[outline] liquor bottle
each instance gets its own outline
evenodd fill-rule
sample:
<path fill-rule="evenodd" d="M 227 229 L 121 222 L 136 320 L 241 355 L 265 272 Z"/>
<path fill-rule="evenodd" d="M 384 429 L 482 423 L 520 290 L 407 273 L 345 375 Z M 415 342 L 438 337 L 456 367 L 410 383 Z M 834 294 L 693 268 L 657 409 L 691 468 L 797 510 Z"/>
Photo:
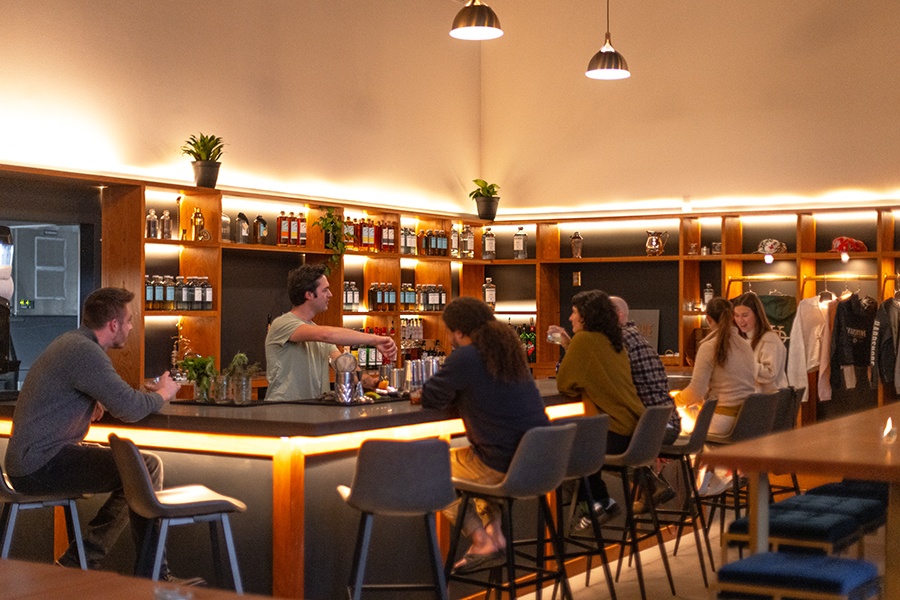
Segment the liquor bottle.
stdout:
<path fill-rule="evenodd" d="M 454 223 L 451 227 L 449 244 L 449 248 L 450 256 L 454 258 L 460 258 L 459 247 L 459 232 Z"/>
<path fill-rule="evenodd" d="M 355 281 L 351 281 L 352 305 L 351 310 L 355 312 L 359 312 L 360 308 L 360 291 L 357 287 Z"/>
<path fill-rule="evenodd" d="M 171 311 L 175 311 L 175 282 L 173 277 L 169 275 L 165 276 L 163 281 L 164 289 L 164 303 L 163 310 Z"/>
<path fill-rule="evenodd" d="M 191 300 L 191 310 L 203 310 L 203 290 L 201 281 L 199 277 L 195 277 L 191 279 L 192 284 L 193 296 Z"/>
<path fill-rule="evenodd" d="M 348 281 L 344 281 L 343 285 L 342 296 L 342 311 L 346 312 L 350 311 L 352 306 L 350 298 L 351 298 L 350 286 Z"/>
<path fill-rule="evenodd" d="M 300 222 L 292 210 L 288 216 L 288 237 L 287 241 L 289 246 L 300 246 Z"/>
<path fill-rule="evenodd" d="M 463 233 L 463 258 L 474 258 L 475 246 L 475 240 L 474 233 L 469 225 L 465 225 Z"/>
<path fill-rule="evenodd" d="M 176 276 L 174 289 L 175 295 L 175 310 L 179 311 L 188 309 L 188 305 L 185 294 L 185 284 L 183 276 Z"/>
<path fill-rule="evenodd" d="M 154 290 L 152 308 L 154 310 L 164 310 L 165 290 L 162 276 L 153 276 L 153 284 Z"/>
<path fill-rule="evenodd" d="M 153 280 L 148 273 L 145 277 L 145 283 L 144 306 L 145 310 L 153 310 L 153 303 L 154 291 Z"/>
<path fill-rule="evenodd" d="M 161 239 L 172 239 L 172 221 L 169 210 L 164 210 L 162 215 L 159 220 L 159 224 L 160 232 Z"/>
<path fill-rule="evenodd" d="M 150 208 L 146 220 L 146 229 L 145 234 L 146 238 L 156 239 L 159 237 L 158 218 L 155 209 Z"/>
<path fill-rule="evenodd" d="M 251 236 L 251 243 L 266 244 L 267 238 L 267 221 L 259 214 L 254 221 Z"/>
<path fill-rule="evenodd" d="M 711 283 L 707 283 L 703 291 L 703 298 L 704 306 L 707 306 L 711 302 L 715 295 L 715 293 Z"/>
<path fill-rule="evenodd" d="M 221 229 L 220 233 L 222 242 L 228 243 L 232 242 L 231 223 L 231 219 L 227 214 L 223 212 L 220 221 L 221 225 Z"/>
<path fill-rule="evenodd" d="M 205 220 L 200 208 L 195 206 L 191 219 L 192 240 L 199 241 L 203 238 L 203 232 L 205 228 Z"/>
<path fill-rule="evenodd" d="M 446 306 L 447 300 L 447 295 L 445 290 L 442 284 L 438 284 L 437 289 L 438 294 L 439 298 L 439 305 L 438 310 L 443 311 Z"/>
<path fill-rule="evenodd" d="M 208 277 L 205 276 L 201 278 L 201 283 L 203 298 L 202 310 L 210 311 L 213 310 L 213 289 L 209 281 Z"/>
<path fill-rule="evenodd" d="M 485 279 L 485 282 L 482 287 L 483 297 L 484 302 L 490 306 L 493 310 L 496 306 L 496 286 L 492 283 L 492 278 L 489 277 Z"/>
<path fill-rule="evenodd" d="M 513 259 L 527 259 L 527 235 L 524 231 L 524 227 L 519 226 L 517 231 L 513 238 Z"/>
<path fill-rule="evenodd" d="M 377 353 L 378 353 L 376 346 L 369 346 L 367 349 L 368 353 L 367 362 L 368 367 L 367 368 L 371 369 L 376 368 Z M 371 327 L 367 328 L 367 333 L 374 335 L 374 329 Z"/>
<path fill-rule="evenodd" d="M 492 260 L 496 259 L 496 241 L 495 234 L 492 232 L 490 227 L 487 227 L 482 237 L 482 259 L 488 260 Z"/>
<path fill-rule="evenodd" d="M 305 213 L 299 212 L 296 218 L 296 222 L 298 230 L 299 236 L 299 245 L 304 248 L 307 244 L 307 221 Z"/>
<path fill-rule="evenodd" d="M 276 220 L 276 245 L 281 246 L 285 246 L 290 244 L 290 231 L 291 223 L 290 218 L 286 216 L 285 211 L 281 211 Z"/>
<path fill-rule="evenodd" d="M 239 212 L 236 219 L 235 228 L 235 242 L 241 244 L 246 244 L 250 243 L 250 224 L 248 219 L 244 213 Z"/>

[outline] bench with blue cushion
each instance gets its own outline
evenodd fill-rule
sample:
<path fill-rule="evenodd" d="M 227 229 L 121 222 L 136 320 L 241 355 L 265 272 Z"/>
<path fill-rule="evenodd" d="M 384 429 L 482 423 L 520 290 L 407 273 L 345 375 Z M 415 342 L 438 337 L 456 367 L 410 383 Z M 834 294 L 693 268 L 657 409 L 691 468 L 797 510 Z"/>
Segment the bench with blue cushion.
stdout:
<path fill-rule="evenodd" d="M 768 552 L 755 555 L 721 566 L 717 574 L 718 580 L 716 584 L 717 599 L 744 597 L 751 594 L 757 597 L 780 598 L 785 597 L 794 598 L 863 600 L 881 594 L 881 580 L 875 565 L 865 560 L 819 555 Z"/>

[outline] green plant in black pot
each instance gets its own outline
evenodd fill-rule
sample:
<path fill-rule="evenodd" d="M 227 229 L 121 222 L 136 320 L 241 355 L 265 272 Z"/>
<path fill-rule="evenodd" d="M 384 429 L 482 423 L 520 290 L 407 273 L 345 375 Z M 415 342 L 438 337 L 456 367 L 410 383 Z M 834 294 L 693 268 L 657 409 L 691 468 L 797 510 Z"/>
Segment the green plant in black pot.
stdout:
<path fill-rule="evenodd" d="M 189 137 L 181 148 L 182 153 L 193 157 L 193 166 L 196 185 L 201 187 L 215 188 L 220 166 L 219 160 L 224 151 L 224 143 L 221 137 L 201 133 Z"/>
<path fill-rule="evenodd" d="M 479 218 L 492 221 L 496 216 L 499 200 L 497 193 L 499 189 L 499 185 L 495 183 L 488 184 L 485 179 L 476 179 L 472 182 L 479 186 L 468 194 L 476 203 Z"/>

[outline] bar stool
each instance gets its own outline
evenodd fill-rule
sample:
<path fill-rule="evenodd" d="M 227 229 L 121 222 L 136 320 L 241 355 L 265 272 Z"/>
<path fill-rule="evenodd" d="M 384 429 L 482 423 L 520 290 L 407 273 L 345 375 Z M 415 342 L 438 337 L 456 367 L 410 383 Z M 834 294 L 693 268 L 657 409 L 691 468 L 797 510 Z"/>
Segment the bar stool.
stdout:
<path fill-rule="evenodd" d="M 784 431 L 789 431 L 795 428 L 805 387 L 797 388 L 786 388 L 791 393 L 783 393 L 779 398 L 779 404 L 776 410 L 772 428 L 772 434 Z M 801 492 L 798 479 L 795 473 L 790 473 L 791 486 L 784 485 L 770 484 L 770 500 L 774 502 L 777 496 L 792 493 L 799 496 Z"/>
<path fill-rule="evenodd" d="M 221 522 L 235 591 L 239 594 L 243 592 L 228 514 L 246 511 L 246 505 L 239 500 L 219 494 L 202 485 L 181 486 L 158 491 L 154 490 L 147 468 L 136 446 L 131 440 L 122 438 L 113 433 L 109 437 L 109 443 L 122 481 L 127 503 L 130 509 L 142 517 L 160 521 L 159 538 L 155 549 L 148 549 L 149 535 L 145 541 L 141 554 L 151 550 L 154 561 L 151 579 L 155 581 L 159 579 L 163 555 L 169 527 L 208 521 L 213 548 L 217 578 L 221 579 L 221 558 L 218 543 L 217 525 Z"/>
<path fill-rule="evenodd" d="M 445 570 L 448 579 L 503 592 L 507 590 L 511 598 L 517 597 L 518 585 L 516 573 L 520 571 L 533 574 L 534 578 L 524 585 L 533 585 L 540 591 L 545 580 L 553 580 L 562 586 L 564 598 L 572 598 L 565 570 L 562 544 L 546 497 L 561 484 L 565 475 L 576 430 L 576 424 L 540 426 L 528 430 L 521 439 L 504 479 L 499 484 L 484 484 L 454 477 L 453 483 L 462 498 L 456 522 L 452 534 Z M 500 503 L 503 528 L 507 541 L 505 566 L 475 570 L 470 574 L 477 574 L 485 570 L 491 571 L 487 581 L 466 575 L 452 573 L 462 527 L 470 500 L 477 497 Z M 540 537 L 545 527 L 549 529 L 557 569 L 551 570 L 545 567 L 544 544 L 537 544 L 537 554 L 533 564 L 517 563 L 513 525 L 513 510 L 514 500 L 537 499 L 539 503 L 536 537 Z M 502 570 L 506 571 L 506 583 L 502 581 Z"/>
<path fill-rule="evenodd" d="M 360 446 L 352 486 L 338 486 L 338 492 L 347 504 L 361 512 L 357 539 L 354 551 L 348 588 L 348 593 L 352 600 L 359 600 L 364 589 L 413 591 L 433 589 L 437 598 L 447 600 L 447 588 L 437 539 L 435 512 L 452 503 L 456 497 L 451 481 L 449 445 L 440 439 L 424 439 L 412 441 L 367 440 Z M 430 561 L 434 579 L 434 584 L 363 584 L 373 523 L 374 515 L 413 517 L 423 517 L 429 545 Z"/>
<path fill-rule="evenodd" d="M 791 391 L 787 389 L 768 394 L 758 393 L 750 394 L 744 401 L 736 418 L 731 432 L 725 436 L 711 434 L 707 435 L 707 445 L 713 446 L 731 444 L 756 438 L 771 432 L 775 417 L 776 410 L 783 396 Z M 732 495 L 735 518 L 740 518 L 741 508 L 741 485 L 738 477 L 735 472 L 732 482 L 732 488 L 715 497 L 706 499 L 703 503 L 711 508 L 708 524 L 710 524 L 717 509 L 721 509 L 720 520 L 720 533 L 724 534 L 725 524 L 725 517 L 724 513 L 728 507 L 728 494 Z"/>
<path fill-rule="evenodd" d="M 713 555 L 705 515 L 696 482 L 696 473 L 692 458 L 701 452 L 706 441 L 709 427 L 718 401 L 714 399 L 705 401 L 696 419 L 694 427 L 689 437 L 676 440 L 673 444 L 663 446 L 659 454 L 660 458 L 677 460 L 681 468 L 682 476 L 688 486 L 688 492 L 681 510 L 657 509 L 657 514 L 662 516 L 677 515 L 678 519 L 674 523 L 678 526 L 673 555 L 677 555 L 682 532 L 686 522 L 690 520 L 694 535 L 704 583 L 708 588 L 708 581 L 703 551 L 699 537 L 702 532 L 711 570 L 715 570 Z M 700 533 L 697 527 L 698 519 L 700 524 Z M 668 521 L 660 520 L 667 525 Z"/>
<path fill-rule="evenodd" d="M 59 506 L 64 507 L 68 536 L 75 540 L 81 570 L 87 570 L 87 564 L 76 504 L 76 500 L 85 497 L 80 494 L 69 497 L 63 497 L 48 495 L 40 495 L 36 496 L 19 493 L 12 488 L 4 471 L 0 468 L 0 502 L 4 504 L 0 518 L 0 527 L 2 527 L 2 551 L 0 551 L 0 558 L 8 558 L 13 535 L 19 511 Z"/>
<path fill-rule="evenodd" d="M 620 543 L 620 554 L 616 577 L 617 581 L 620 573 L 626 544 L 630 547 L 630 555 L 634 557 L 639 585 L 642 599 L 647 600 L 639 548 L 639 542 L 655 535 L 658 544 L 672 594 L 676 594 L 673 580 L 652 496 L 652 492 L 646 480 L 646 470 L 654 463 L 660 452 L 668 421 L 674 407 L 668 406 L 652 406 L 646 408 L 639 420 L 626 451 L 617 455 L 607 455 L 603 470 L 613 471 L 621 475 L 625 499 L 626 520 Z M 649 531 L 639 531 L 636 525 L 647 521 L 637 519 L 633 510 L 634 497 L 629 479 L 629 469 L 634 470 L 634 487 L 641 486 L 650 506 L 650 523 L 653 529 Z"/>
<path fill-rule="evenodd" d="M 606 459 L 606 440 L 608 431 L 609 415 L 596 415 L 565 418 L 553 422 L 557 424 L 573 423 L 577 426 L 564 481 L 556 490 L 556 501 L 557 523 L 564 545 L 564 560 L 585 556 L 590 560 L 595 554 L 600 556 L 611 600 L 616 600 L 616 594 L 605 548 L 605 542 L 594 505 L 594 500 L 587 477 L 600 471 Z M 571 483 L 575 483 L 570 502 L 569 519 L 570 523 L 578 502 L 579 490 L 587 501 L 589 519 L 591 519 L 594 536 L 592 540 L 566 535 L 564 512 L 564 488 Z M 585 572 L 585 587 L 589 586 L 591 569 L 589 562 Z M 578 550 L 568 551 L 568 545 L 574 546 Z"/>
<path fill-rule="evenodd" d="M 828 556 L 770 552 L 756 554 L 721 567 L 718 572 L 717 598 L 733 597 L 731 593 L 739 597 L 788 598 L 822 600 L 862 600 L 873 595 L 881 596 L 881 579 L 874 564 L 862 560 Z"/>

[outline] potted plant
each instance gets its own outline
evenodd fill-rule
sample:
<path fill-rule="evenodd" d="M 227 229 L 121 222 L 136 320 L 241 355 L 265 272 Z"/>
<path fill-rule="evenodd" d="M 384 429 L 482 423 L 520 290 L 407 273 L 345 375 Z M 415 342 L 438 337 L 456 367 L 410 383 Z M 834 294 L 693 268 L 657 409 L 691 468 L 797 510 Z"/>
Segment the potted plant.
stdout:
<path fill-rule="evenodd" d="M 196 185 L 200 187 L 215 188 L 220 166 L 219 159 L 223 152 L 224 144 L 221 137 L 201 134 L 191 135 L 181 149 L 182 153 L 190 156 L 194 159 L 192 163 Z"/>
<path fill-rule="evenodd" d="M 332 250 L 332 255 L 329 262 L 336 264 L 340 259 L 346 248 L 346 242 L 344 234 L 344 223 L 340 215 L 336 214 L 333 207 L 320 207 L 319 208 L 324 211 L 313 224 L 320 228 L 324 234 L 324 242 L 325 248 Z M 331 269 L 326 266 L 329 273 Z"/>
<path fill-rule="evenodd" d="M 493 221 L 496 216 L 499 200 L 499 196 L 496 195 L 499 189 L 499 185 L 495 183 L 488 184 L 484 179 L 476 179 L 472 182 L 479 186 L 468 194 L 476 203 L 479 218 L 486 220 Z"/>
<path fill-rule="evenodd" d="M 212 380 L 216 377 L 215 360 L 212 356 L 208 357 L 203 357 L 196 354 L 189 354 L 179 363 L 179 367 L 184 371 L 188 380 L 194 382 L 195 388 L 195 394 L 197 402 L 210 402 L 209 393 Z"/>
<path fill-rule="evenodd" d="M 258 373 L 260 368 L 258 363 L 250 364 L 247 355 L 242 352 L 238 352 L 234 356 L 225 371 L 229 381 L 230 396 L 236 404 L 249 404 L 251 401 L 251 378 Z"/>

